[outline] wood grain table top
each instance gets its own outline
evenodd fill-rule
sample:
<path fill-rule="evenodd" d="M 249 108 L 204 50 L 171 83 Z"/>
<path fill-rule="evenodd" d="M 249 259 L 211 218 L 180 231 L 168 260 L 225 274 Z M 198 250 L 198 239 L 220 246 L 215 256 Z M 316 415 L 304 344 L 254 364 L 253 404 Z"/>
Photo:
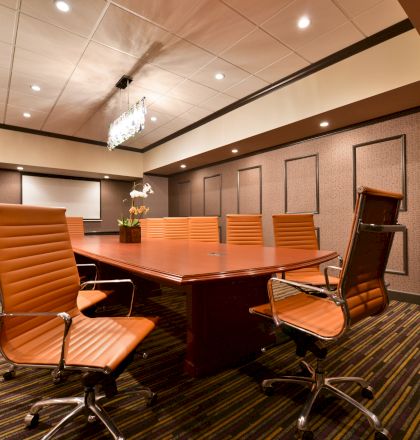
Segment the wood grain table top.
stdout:
<path fill-rule="evenodd" d="M 338 254 L 333 251 L 304 250 L 276 247 L 266 247 L 251 245 L 231 245 L 215 243 L 204 243 L 186 240 L 171 240 L 144 238 L 141 243 L 120 243 L 117 235 L 99 235 L 72 238 L 72 245 L 75 253 L 92 258 L 98 261 L 109 264 L 147 278 L 179 284 L 188 284 L 203 281 L 261 275 L 301 268 L 306 266 L 315 265 L 335 258 Z"/>

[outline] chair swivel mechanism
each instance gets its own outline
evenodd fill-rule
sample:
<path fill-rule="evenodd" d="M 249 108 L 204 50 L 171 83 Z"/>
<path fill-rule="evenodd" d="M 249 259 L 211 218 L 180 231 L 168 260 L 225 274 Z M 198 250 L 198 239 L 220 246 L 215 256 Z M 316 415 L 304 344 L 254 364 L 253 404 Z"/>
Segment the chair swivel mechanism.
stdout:
<path fill-rule="evenodd" d="M 349 330 L 351 325 L 373 315 L 381 314 L 388 305 L 388 297 L 384 279 L 384 275 L 393 239 L 394 233 L 405 229 L 403 225 L 396 224 L 402 195 L 368 188 L 359 188 L 358 196 L 350 238 L 336 291 L 332 291 L 279 278 L 271 278 L 268 283 L 269 303 L 251 308 L 251 313 L 270 319 L 295 341 L 297 355 L 301 357 L 302 374 L 294 376 L 282 376 L 262 381 L 262 389 L 268 395 L 274 391 L 274 384 L 285 382 L 302 385 L 311 389 L 297 422 L 297 429 L 301 439 L 312 439 L 313 435 L 308 423 L 311 410 L 320 392 L 326 391 L 354 406 L 366 416 L 375 433 L 375 440 L 390 439 L 390 434 L 382 425 L 377 416 L 356 400 L 335 386 L 341 383 L 354 382 L 362 388 L 362 397 L 373 398 L 373 389 L 365 379 L 357 377 L 327 377 L 324 368 L 324 363 L 328 353 L 326 342 L 331 341 L 338 342 Z M 310 351 L 316 358 L 315 369 L 305 360 L 305 356 Z M 320 297 L 308 294 L 315 289 L 326 297 Z"/>

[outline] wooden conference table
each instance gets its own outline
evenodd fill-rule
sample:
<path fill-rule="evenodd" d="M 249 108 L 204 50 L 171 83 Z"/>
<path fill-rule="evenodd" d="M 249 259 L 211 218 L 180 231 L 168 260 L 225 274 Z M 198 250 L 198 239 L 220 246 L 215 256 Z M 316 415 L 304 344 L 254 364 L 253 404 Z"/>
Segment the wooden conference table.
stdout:
<path fill-rule="evenodd" d="M 141 243 L 119 243 L 119 236 L 101 235 L 71 238 L 75 254 L 121 269 L 144 279 L 179 288 L 186 292 L 187 310 L 187 347 L 185 365 L 187 372 L 193 376 L 199 376 L 214 372 L 248 358 L 267 343 L 267 335 L 261 325 L 261 318 L 249 314 L 248 307 L 268 302 L 266 283 L 272 274 L 325 262 L 336 257 L 336 252 L 330 251 L 302 250 L 277 247 L 264 247 L 248 245 L 231 245 L 215 243 L 206 243 L 184 240 L 143 239 Z"/>

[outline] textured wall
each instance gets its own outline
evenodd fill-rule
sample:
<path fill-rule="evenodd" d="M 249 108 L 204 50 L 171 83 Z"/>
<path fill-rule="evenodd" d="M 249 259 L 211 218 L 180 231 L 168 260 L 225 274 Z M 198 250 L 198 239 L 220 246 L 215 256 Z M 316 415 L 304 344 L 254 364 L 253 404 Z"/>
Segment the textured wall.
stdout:
<path fill-rule="evenodd" d="M 223 240 L 225 236 L 225 214 L 237 212 L 238 192 L 238 170 L 250 167 L 262 166 L 262 207 L 265 245 L 273 245 L 271 214 L 285 212 L 285 168 L 287 163 L 288 210 L 304 210 L 313 211 L 316 204 L 316 172 L 313 159 L 290 161 L 297 158 L 317 154 L 319 161 L 319 213 L 315 215 L 315 223 L 320 229 L 320 248 L 334 249 L 343 254 L 347 241 L 353 213 L 353 146 L 373 142 L 365 147 L 358 147 L 356 155 L 357 185 L 382 182 L 387 189 L 401 191 L 401 140 L 372 142 L 391 137 L 405 135 L 406 141 L 407 210 L 400 213 L 400 222 L 408 226 L 408 275 L 386 274 L 393 290 L 420 292 L 420 270 L 417 265 L 420 260 L 420 112 L 348 131 L 298 143 L 291 146 L 173 176 L 169 181 L 169 215 L 179 215 L 179 208 L 189 196 L 191 200 L 191 215 L 204 215 L 204 178 L 221 173 L 222 216 L 220 220 Z M 400 235 L 396 240 L 388 267 L 394 271 L 403 272 L 403 239 Z M 189 195 L 185 194 L 186 185 L 179 183 L 189 181 Z M 253 200 L 259 188 L 254 188 L 251 195 Z M 241 201 L 247 195 L 239 194 Z M 301 200 L 295 199 L 303 192 Z"/>
<path fill-rule="evenodd" d="M 147 205 L 150 209 L 147 217 L 163 217 L 168 216 L 168 178 L 144 174 L 143 180 L 145 183 L 149 183 L 152 187 L 154 194 L 149 196 L 145 201 L 146 207 Z"/>
<path fill-rule="evenodd" d="M 0 203 L 12 203 L 16 204 L 21 202 L 21 176 L 20 172 L 7 170 L 0 170 Z"/>

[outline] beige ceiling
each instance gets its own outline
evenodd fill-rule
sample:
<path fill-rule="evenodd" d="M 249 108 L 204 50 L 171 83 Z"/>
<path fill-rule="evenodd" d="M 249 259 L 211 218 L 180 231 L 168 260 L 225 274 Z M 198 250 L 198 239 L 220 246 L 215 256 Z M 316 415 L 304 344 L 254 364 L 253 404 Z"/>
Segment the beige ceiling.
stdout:
<path fill-rule="evenodd" d="M 134 101 L 145 96 L 148 112 L 145 131 L 125 144 L 140 150 L 267 85 L 408 17 L 397 0 L 88 0 L 69 0 L 71 11 L 67 15 L 58 11 L 51 0 L 0 0 L 0 123 L 100 141 L 106 141 L 109 123 L 127 108 L 127 100 Z M 135 79 L 127 91 L 120 92 L 113 86 L 123 74 L 131 74 Z M 311 16 L 311 26 L 304 30 L 298 29 L 295 22 L 303 15 Z M 216 72 L 223 72 L 226 78 L 220 82 L 213 77 Z M 31 91 L 30 84 L 38 84 L 42 89 L 38 93 Z M 32 118 L 25 119 L 22 112 L 31 112 Z M 157 117 L 156 123 L 150 120 L 151 115 Z"/>

